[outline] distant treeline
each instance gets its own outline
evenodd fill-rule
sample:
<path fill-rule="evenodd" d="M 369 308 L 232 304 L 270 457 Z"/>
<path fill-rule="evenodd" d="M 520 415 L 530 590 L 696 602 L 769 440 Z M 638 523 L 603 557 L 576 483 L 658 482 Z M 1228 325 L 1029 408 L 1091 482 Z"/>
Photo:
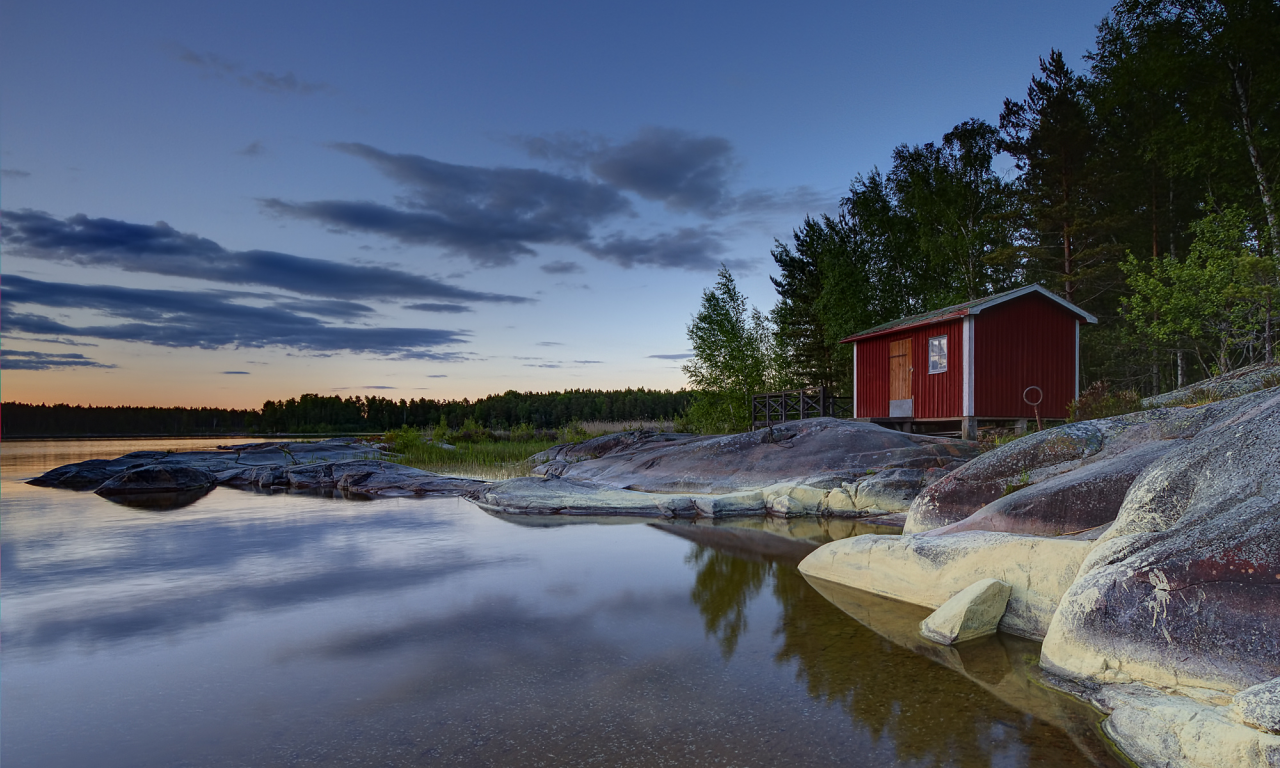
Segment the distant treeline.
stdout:
<path fill-rule="evenodd" d="M 28 436 L 205 435 L 247 433 L 259 421 L 258 411 L 214 408 L 150 407 L 136 407 L 128 406 L 106 407 L 59 404 L 53 405 L 4 402 L 0 407 L 0 434 L 4 438 Z"/>
<path fill-rule="evenodd" d="M 265 402 L 260 411 L 206 408 L 113 407 L 4 403 L 0 424 L 3 437 L 107 435 L 192 435 L 355 432 L 378 432 L 406 425 L 431 429 L 443 421 L 450 429 L 458 429 L 469 419 L 483 427 L 500 430 L 524 424 L 543 429 L 556 429 L 578 421 L 670 420 L 687 408 L 689 392 L 638 388 L 622 390 L 575 390 L 541 393 L 511 391 L 478 399 L 438 401 L 428 399 L 400 400 L 378 397 L 304 395 L 286 400 Z"/>

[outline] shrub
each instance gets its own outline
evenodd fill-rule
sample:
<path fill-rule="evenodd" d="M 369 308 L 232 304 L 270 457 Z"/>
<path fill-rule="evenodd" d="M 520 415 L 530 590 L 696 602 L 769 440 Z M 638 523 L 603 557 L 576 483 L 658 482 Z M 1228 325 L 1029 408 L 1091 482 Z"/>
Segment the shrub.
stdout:
<path fill-rule="evenodd" d="M 1089 386 L 1077 399 L 1068 404 L 1069 422 L 1084 421 L 1131 413 L 1143 410 L 1142 398 L 1135 390 L 1111 391 L 1109 383 L 1104 381 L 1098 381 Z"/>

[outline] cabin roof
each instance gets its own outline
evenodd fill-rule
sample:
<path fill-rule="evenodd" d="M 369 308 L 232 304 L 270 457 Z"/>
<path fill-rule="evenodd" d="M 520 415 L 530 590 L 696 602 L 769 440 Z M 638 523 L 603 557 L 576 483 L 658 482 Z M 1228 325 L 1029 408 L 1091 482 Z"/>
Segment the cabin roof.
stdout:
<path fill-rule="evenodd" d="M 876 336 L 922 326 L 930 325 L 970 315 L 975 315 L 988 308 L 1028 294 L 1037 293 L 1055 302 L 1087 323 L 1097 324 L 1097 318 L 1039 285 L 1035 284 L 932 311 L 899 319 L 864 330 L 843 339 L 840 343 L 848 343 Z"/>

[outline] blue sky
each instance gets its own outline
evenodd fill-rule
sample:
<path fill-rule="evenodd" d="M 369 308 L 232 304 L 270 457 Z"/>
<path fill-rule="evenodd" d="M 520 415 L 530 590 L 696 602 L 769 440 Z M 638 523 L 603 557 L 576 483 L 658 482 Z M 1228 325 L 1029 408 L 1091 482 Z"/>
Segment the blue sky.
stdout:
<path fill-rule="evenodd" d="M 770 247 L 809 214 L 832 210 L 853 176 L 886 164 L 895 144 L 933 141 L 964 118 L 996 119 L 1004 97 L 1021 98 L 1040 57 L 1056 46 L 1078 65 L 1109 5 L 1103 2 L 879 3 L 530 3 L 72 2 L 8 2 L 0 26 L 0 200 L 3 211 L 3 398 L 19 401 L 252 407 L 303 392 L 445 398 L 518 390 L 684 386 L 677 356 L 687 351 L 685 328 L 719 262 L 729 263 L 754 304 L 772 306 Z"/>

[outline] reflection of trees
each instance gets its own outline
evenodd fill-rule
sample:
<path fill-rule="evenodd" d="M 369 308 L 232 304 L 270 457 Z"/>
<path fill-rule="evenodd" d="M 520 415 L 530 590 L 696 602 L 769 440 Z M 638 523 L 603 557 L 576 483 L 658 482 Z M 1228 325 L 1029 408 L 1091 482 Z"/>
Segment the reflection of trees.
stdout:
<path fill-rule="evenodd" d="M 812 698 L 844 709 L 857 729 L 869 732 L 873 740 L 890 739 L 899 761 L 938 766 L 989 766 L 995 764 L 1062 766 L 1109 763 L 1104 753 L 1076 743 L 1067 733 L 992 694 L 981 683 L 993 688 L 1021 673 L 1011 662 L 1011 655 L 1038 654 L 1038 645 L 1005 637 L 967 643 L 959 650 L 938 648 L 951 655 L 948 667 L 903 645 L 913 643 L 927 610 L 868 595 L 870 612 L 854 612 L 886 634 L 878 634 L 817 592 L 790 563 L 747 559 L 699 545 L 688 558 L 698 568 L 692 599 L 702 613 L 708 634 L 716 638 L 727 661 L 747 626 L 746 607 L 771 577 L 773 594 L 782 609 L 775 635 L 782 641 L 774 658 L 779 665 L 796 664 L 796 673 Z M 1081 747 L 1094 754 L 1081 755 Z"/>
<path fill-rule="evenodd" d="M 691 598 L 703 616 L 706 633 L 718 640 L 723 658 L 727 661 L 732 657 L 740 637 L 747 627 L 746 606 L 759 593 L 773 567 L 771 563 L 747 559 L 698 544 L 687 557 L 687 563 L 698 567 Z"/>

